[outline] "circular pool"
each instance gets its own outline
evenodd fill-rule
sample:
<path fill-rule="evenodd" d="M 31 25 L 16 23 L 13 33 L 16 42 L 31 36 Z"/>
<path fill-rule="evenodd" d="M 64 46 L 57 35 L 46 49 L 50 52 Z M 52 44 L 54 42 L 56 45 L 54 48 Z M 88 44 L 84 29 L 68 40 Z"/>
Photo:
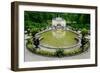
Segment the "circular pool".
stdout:
<path fill-rule="evenodd" d="M 40 45 L 45 47 L 52 48 L 68 48 L 73 47 L 79 43 L 79 41 L 74 38 L 78 37 L 78 34 L 74 32 L 67 30 L 50 30 L 43 32 L 38 35 L 43 38 L 42 39 L 40 42 Z"/>

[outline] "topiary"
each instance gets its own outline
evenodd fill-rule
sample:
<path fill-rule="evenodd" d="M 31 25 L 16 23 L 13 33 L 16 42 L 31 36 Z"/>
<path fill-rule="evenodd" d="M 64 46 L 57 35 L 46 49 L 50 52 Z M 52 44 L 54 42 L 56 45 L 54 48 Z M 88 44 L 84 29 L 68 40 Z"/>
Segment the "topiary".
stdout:
<path fill-rule="evenodd" d="M 64 49 L 60 48 L 56 50 L 55 55 L 55 56 L 59 57 L 63 57 L 64 55 Z"/>

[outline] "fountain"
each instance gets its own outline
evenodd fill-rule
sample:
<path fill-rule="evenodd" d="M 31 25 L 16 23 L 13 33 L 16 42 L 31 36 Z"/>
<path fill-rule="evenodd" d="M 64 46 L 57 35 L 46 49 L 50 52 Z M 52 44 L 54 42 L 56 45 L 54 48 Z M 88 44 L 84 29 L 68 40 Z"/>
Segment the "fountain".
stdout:
<path fill-rule="evenodd" d="M 53 18 L 52 21 L 52 30 L 53 28 L 52 35 L 56 38 L 63 38 L 65 34 L 64 28 L 65 30 L 66 26 L 66 21 L 60 17 L 56 17 L 58 18 Z"/>

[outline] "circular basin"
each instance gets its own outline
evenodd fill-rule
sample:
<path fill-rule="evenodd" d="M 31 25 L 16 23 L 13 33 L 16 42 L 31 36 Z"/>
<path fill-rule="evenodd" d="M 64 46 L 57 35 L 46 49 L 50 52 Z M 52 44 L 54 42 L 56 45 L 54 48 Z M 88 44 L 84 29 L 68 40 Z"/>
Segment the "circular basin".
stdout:
<path fill-rule="evenodd" d="M 78 41 L 74 39 L 79 36 L 78 35 L 78 34 L 75 33 L 68 30 L 50 30 L 45 32 L 44 32 L 40 34 L 40 37 L 44 38 L 40 41 L 40 43 L 41 45 L 52 48 L 67 48 L 72 46 L 78 43 Z"/>

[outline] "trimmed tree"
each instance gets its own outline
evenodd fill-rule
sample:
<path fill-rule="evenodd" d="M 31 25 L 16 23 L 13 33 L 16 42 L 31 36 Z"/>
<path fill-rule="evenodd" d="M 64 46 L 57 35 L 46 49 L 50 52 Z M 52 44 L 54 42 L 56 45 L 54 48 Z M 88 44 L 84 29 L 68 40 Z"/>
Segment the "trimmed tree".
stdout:
<path fill-rule="evenodd" d="M 58 57 L 63 57 L 64 55 L 64 49 L 60 48 L 56 50 L 55 55 Z"/>
<path fill-rule="evenodd" d="M 34 44 L 36 48 L 39 48 L 40 41 L 38 41 L 40 40 L 35 38 L 34 40 Z"/>
<path fill-rule="evenodd" d="M 81 32 L 82 36 L 81 41 L 82 46 L 81 44 L 82 51 L 83 53 L 85 46 L 85 44 L 88 42 L 86 38 L 84 37 L 88 34 L 88 30 L 84 28 L 84 30 L 83 28 Z"/>

